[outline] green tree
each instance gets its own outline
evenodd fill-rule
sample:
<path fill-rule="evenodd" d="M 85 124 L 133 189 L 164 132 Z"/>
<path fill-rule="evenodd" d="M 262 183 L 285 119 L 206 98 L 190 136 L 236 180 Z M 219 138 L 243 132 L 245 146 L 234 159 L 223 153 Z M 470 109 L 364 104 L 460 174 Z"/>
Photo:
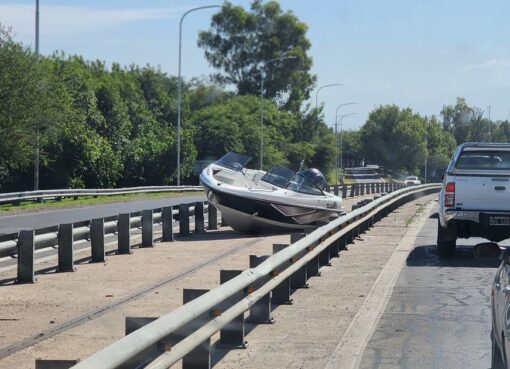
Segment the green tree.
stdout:
<path fill-rule="evenodd" d="M 245 153 L 253 157 L 251 165 L 258 168 L 260 157 L 260 99 L 255 96 L 235 96 L 226 101 L 208 106 L 196 112 L 191 119 L 195 132 L 195 144 L 199 153 L 199 159 L 216 159 L 230 150 Z M 276 164 L 289 165 L 289 153 L 292 149 L 292 137 L 296 122 L 292 113 L 279 111 L 278 106 L 269 100 L 264 100 L 264 169 Z"/>
<path fill-rule="evenodd" d="M 306 36 L 307 26 L 290 11 L 283 12 L 278 2 L 272 1 L 264 3 L 260 0 L 254 0 L 251 5 L 251 11 L 247 11 L 242 7 L 225 2 L 220 12 L 214 15 L 212 19 L 211 28 L 207 31 L 200 32 L 198 44 L 205 50 L 205 56 L 211 65 L 224 71 L 216 75 L 216 79 L 223 83 L 234 84 L 241 95 L 249 94 L 256 95 L 260 92 L 261 73 L 269 73 L 264 81 L 265 97 L 279 99 L 286 110 L 299 111 L 303 101 L 308 99 L 317 77 L 310 73 L 312 60 L 307 53 L 311 45 Z M 263 67 L 266 61 L 283 56 L 292 56 L 293 58 L 271 63 Z"/>

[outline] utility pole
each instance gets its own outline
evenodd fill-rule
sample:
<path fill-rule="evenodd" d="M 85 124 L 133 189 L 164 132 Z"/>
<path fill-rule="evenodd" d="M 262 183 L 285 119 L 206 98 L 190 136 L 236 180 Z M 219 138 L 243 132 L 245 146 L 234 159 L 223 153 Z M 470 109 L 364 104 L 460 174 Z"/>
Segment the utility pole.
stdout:
<path fill-rule="evenodd" d="M 36 192 L 39 188 L 39 155 L 40 135 L 40 131 L 39 122 L 37 122 L 36 127 L 35 148 L 34 171 L 34 189 Z M 35 50 L 37 61 L 39 57 L 39 0 L 36 0 L 35 28 Z"/>
<path fill-rule="evenodd" d="M 429 153 L 428 146 L 428 128 L 426 125 L 426 135 L 425 139 L 426 145 L 426 152 L 424 170 L 424 184 L 427 184 L 427 175 L 428 157 Z"/>

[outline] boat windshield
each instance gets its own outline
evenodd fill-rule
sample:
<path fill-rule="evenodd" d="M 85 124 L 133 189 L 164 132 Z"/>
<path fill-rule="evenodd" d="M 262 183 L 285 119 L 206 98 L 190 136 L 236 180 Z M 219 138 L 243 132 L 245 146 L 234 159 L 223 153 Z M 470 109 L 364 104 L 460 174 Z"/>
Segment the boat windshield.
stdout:
<path fill-rule="evenodd" d="M 295 176 L 295 172 L 287 168 L 278 165 L 273 167 L 260 179 L 275 186 L 283 188 Z"/>
<path fill-rule="evenodd" d="M 323 191 L 313 182 L 309 179 L 304 176 L 302 172 L 296 174 L 292 180 L 284 187 L 287 189 L 296 192 L 312 195 L 317 195 L 321 196 L 324 195 Z"/>
<path fill-rule="evenodd" d="M 236 171 L 241 171 L 248 163 L 251 159 L 251 157 L 236 153 L 231 151 L 226 154 L 214 163 Z"/>

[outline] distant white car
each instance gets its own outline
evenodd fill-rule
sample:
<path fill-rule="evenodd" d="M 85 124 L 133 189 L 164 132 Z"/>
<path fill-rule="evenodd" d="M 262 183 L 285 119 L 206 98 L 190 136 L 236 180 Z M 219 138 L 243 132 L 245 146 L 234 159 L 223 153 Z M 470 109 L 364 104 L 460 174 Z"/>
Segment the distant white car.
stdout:
<path fill-rule="evenodd" d="M 419 185 L 421 184 L 421 181 L 415 176 L 409 176 L 405 179 L 404 183 L 406 186 Z"/>

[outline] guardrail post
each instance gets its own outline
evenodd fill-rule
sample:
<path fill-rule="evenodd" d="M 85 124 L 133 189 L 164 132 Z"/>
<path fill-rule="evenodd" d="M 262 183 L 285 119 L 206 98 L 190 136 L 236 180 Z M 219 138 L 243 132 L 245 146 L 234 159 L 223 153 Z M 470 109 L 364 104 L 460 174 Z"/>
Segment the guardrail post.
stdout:
<path fill-rule="evenodd" d="M 211 350 L 210 337 L 199 346 L 183 357 L 182 362 L 182 369 L 211 369 Z M 185 335 L 182 337 L 184 338 L 198 329 L 205 324 L 211 319 L 210 314 L 206 313 L 195 318 L 184 330 Z M 183 289 L 183 303 L 185 304 L 195 299 L 208 292 L 210 290 L 194 289 Z"/>
<path fill-rule="evenodd" d="M 371 190 L 370 192 L 371 194 L 375 193 L 375 183 L 371 183 L 370 186 Z"/>
<path fill-rule="evenodd" d="M 58 272 L 74 272 L 75 270 L 74 266 L 73 239 L 73 224 L 72 223 L 68 224 L 63 224 L 59 225 L 58 232 Z"/>
<path fill-rule="evenodd" d="M 18 258 L 17 283 L 34 283 L 36 280 L 34 274 L 34 262 L 35 240 L 35 232 L 32 230 L 20 230 L 17 244 L 18 248 Z"/>
<path fill-rule="evenodd" d="M 334 186 L 334 195 L 338 196 L 339 192 L 339 187 L 336 183 Z"/>
<path fill-rule="evenodd" d="M 204 203 L 202 202 L 196 202 L 195 205 L 194 215 L 195 217 L 195 233 L 205 233 L 204 218 Z"/>
<path fill-rule="evenodd" d="M 280 284 L 272 290 L 272 303 L 277 304 L 292 304 L 292 300 L 290 296 L 291 294 L 291 278 L 287 278 Z M 277 253 L 289 246 L 289 244 L 273 244 L 273 254 Z M 280 268 L 273 271 L 277 276 L 281 271 L 286 270 L 286 266 L 281 266 Z M 293 262 L 289 261 L 289 265 Z"/>
<path fill-rule="evenodd" d="M 359 185 L 361 186 L 360 191 L 361 193 L 359 194 L 363 196 L 364 194 L 365 196 L 365 184 L 363 183 Z"/>
<path fill-rule="evenodd" d="M 119 214 L 118 219 L 117 225 L 118 231 L 118 247 L 117 254 L 131 254 L 132 252 L 131 248 L 130 235 L 130 216 L 129 212 L 124 214 Z"/>
<path fill-rule="evenodd" d="M 141 247 L 153 247 L 153 211 L 151 210 L 143 210 L 142 213 L 142 242 Z"/>
<path fill-rule="evenodd" d="M 338 240 L 339 253 L 342 250 L 346 250 L 347 244 L 347 239 L 346 235 L 342 235 Z"/>
<path fill-rule="evenodd" d="M 350 197 L 354 197 L 355 196 L 356 186 L 357 185 L 353 184 L 351 186 Z"/>
<path fill-rule="evenodd" d="M 189 209 L 189 204 L 179 204 L 179 234 L 181 237 L 190 235 L 190 223 L 189 216 L 190 218 Z"/>
<path fill-rule="evenodd" d="M 218 216 L 216 207 L 213 206 L 211 202 L 209 202 L 208 207 L 208 229 L 211 230 L 217 230 L 218 228 Z"/>
<path fill-rule="evenodd" d="M 319 267 L 326 266 L 330 266 L 330 256 L 331 250 L 330 252 L 331 245 L 324 249 L 318 256 L 318 261 Z M 328 224 L 329 222 L 330 221 L 321 220 L 317 221 L 317 226 L 321 227 Z M 322 242 L 328 237 L 326 236 L 319 241 Z"/>
<path fill-rule="evenodd" d="M 175 344 L 188 336 L 205 324 L 211 320 L 212 312 L 197 317 L 188 324 L 168 336 L 164 338 L 155 345 L 148 348 L 131 359 L 129 363 L 125 363 L 125 367 L 137 367 L 147 361 L 147 358 L 155 358 L 162 352 L 170 350 Z M 182 358 L 182 369 L 211 369 L 211 350 L 210 339 L 207 340 Z M 152 322 L 158 318 L 155 317 L 126 317 L 126 335 Z M 183 289 L 183 305 L 208 292 L 210 290 L 192 289 Z"/>
<path fill-rule="evenodd" d="M 292 275 L 291 280 L 291 288 L 307 288 L 309 287 L 307 282 L 308 278 L 307 268 L 307 264 L 299 269 Z M 305 236 L 304 233 L 290 233 L 290 244 L 294 243 Z M 303 249 L 299 254 L 295 256 L 296 261 L 305 255 L 307 251 Z"/>
<path fill-rule="evenodd" d="M 222 348 L 246 348 L 247 344 L 245 340 L 244 312 L 235 318 L 222 329 L 220 331 L 220 335 L 219 346 Z M 231 297 L 223 302 L 221 306 L 221 311 L 225 311 L 245 297 L 244 291 L 239 291 Z M 220 270 L 220 284 L 223 284 L 241 274 L 243 270 Z"/>
<path fill-rule="evenodd" d="M 342 198 L 347 198 L 347 187 L 344 183 L 344 185 L 342 185 Z"/>
<path fill-rule="evenodd" d="M 174 238 L 173 225 L 173 209 L 171 206 L 167 207 L 162 208 L 162 241 L 167 242 L 172 242 L 176 239 Z"/>
<path fill-rule="evenodd" d="M 310 276 L 319 276 L 321 275 L 320 270 L 320 260 L 319 255 L 315 256 L 312 260 L 308 262 L 307 267 L 307 275 Z M 302 234 L 301 238 L 302 238 L 316 230 L 318 228 L 315 226 L 305 226 L 304 229 L 304 234 Z M 306 249 L 307 252 L 312 252 L 317 246 L 317 244 L 312 244 L 314 245 L 309 245 Z"/>
<path fill-rule="evenodd" d="M 104 262 L 105 260 L 104 232 L 104 218 L 94 219 L 91 222 L 91 227 L 90 231 L 91 239 L 91 262 Z"/>
<path fill-rule="evenodd" d="M 355 187 L 355 196 L 359 196 L 360 194 L 360 184 L 356 184 L 354 185 Z"/>
<path fill-rule="evenodd" d="M 250 316 L 249 320 L 251 323 L 264 324 L 270 324 L 274 323 L 274 319 L 271 315 L 271 298 L 270 293 L 267 293 L 253 305 L 250 309 Z M 258 256 L 254 255 L 250 255 L 249 258 L 250 268 L 255 268 L 271 256 L 268 255 Z M 268 276 L 258 279 L 253 286 L 255 289 L 255 291 L 270 280 L 272 276 Z"/>
<path fill-rule="evenodd" d="M 36 359 L 35 364 L 35 369 L 67 369 L 71 368 L 78 363 L 79 363 L 79 360 L 60 360 L 40 359 Z"/>
<path fill-rule="evenodd" d="M 164 338 L 160 341 L 144 350 L 138 354 L 133 357 L 129 359 L 129 361 L 124 363 L 123 367 L 127 368 L 134 367 L 138 367 L 142 364 L 147 361 L 147 358 L 154 358 L 158 356 L 163 352 L 167 351 L 171 348 L 172 344 L 176 343 L 177 339 L 171 335 Z M 129 316 L 125 318 L 125 335 L 128 335 L 135 331 L 152 322 L 158 319 L 157 317 L 131 317 Z"/>

